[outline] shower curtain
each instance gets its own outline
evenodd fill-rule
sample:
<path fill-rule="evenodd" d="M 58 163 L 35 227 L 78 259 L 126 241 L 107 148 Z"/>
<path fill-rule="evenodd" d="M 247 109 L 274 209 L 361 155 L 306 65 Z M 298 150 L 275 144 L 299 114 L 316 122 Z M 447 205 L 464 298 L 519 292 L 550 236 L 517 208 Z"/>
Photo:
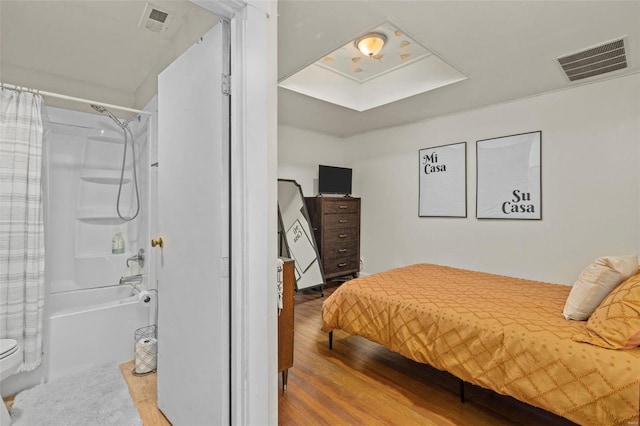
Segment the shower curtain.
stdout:
<path fill-rule="evenodd" d="M 35 369 L 42 361 L 42 337 L 44 298 L 44 269 L 45 265 L 43 201 L 41 183 L 43 128 L 41 95 L 28 92 L 1 88 L 0 93 L 0 338 L 16 339 L 23 352 L 23 362 L 18 371 L 29 371 Z"/>

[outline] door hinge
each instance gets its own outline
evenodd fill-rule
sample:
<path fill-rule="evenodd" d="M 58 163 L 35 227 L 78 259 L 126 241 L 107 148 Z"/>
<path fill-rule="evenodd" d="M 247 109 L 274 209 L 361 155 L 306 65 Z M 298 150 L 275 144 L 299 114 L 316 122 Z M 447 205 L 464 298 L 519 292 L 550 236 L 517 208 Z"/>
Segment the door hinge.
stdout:
<path fill-rule="evenodd" d="M 222 73 L 222 93 L 227 96 L 231 96 L 231 86 L 230 75 Z"/>

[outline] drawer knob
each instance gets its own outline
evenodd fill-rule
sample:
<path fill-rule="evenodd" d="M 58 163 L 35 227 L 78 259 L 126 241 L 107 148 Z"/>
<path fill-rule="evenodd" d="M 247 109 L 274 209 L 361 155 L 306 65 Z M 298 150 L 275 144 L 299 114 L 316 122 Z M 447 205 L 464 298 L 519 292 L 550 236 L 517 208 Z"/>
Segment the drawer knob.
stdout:
<path fill-rule="evenodd" d="M 339 267 L 343 267 L 347 266 L 347 263 L 342 263 L 338 264 Z"/>
<path fill-rule="evenodd" d="M 341 249 L 339 249 L 338 252 L 342 253 L 347 252 L 347 249 L 345 248 Z"/>
<path fill-rule="evenodd" d="M 339 208 L 342 209 L 346 209 L 349 207 L 346 205 L 340 205 Z"/>
<path fill-rule="evenodd" d="M 337 222 L 341 223 L 347 223 L 347 220 L 346 219 L 342 219 Z"/>
<path fill-rule="evenodd" d="M 340 233 L 339 238 L 346 238 L 347 236 L 347 234 L 341 234 Z"/>

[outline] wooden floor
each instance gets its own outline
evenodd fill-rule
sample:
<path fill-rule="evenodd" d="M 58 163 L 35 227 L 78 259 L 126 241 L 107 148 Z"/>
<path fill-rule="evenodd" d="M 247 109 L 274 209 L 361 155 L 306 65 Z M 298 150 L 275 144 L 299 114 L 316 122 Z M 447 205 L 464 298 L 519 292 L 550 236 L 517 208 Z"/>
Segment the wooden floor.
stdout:
<path fill-rule="evenodd" d="M 150 374 L 139 376 L 133 375 L 134 362 L 131 360 L 120 365 L 120 369 L 124 378 L 127 383 L 133 401 L 140 414 L 144 426 L 170 426 L 171 424 L 157 407 L 157 375 L 155 372 Z"/>
<path fill-rule="evenodd" d="M 468 384 L 465 387 L 467 403 L 461 403 L 459 399 L 459 382 L 453 376 L 407 359 L 365 339 L 338 331 L 334 331 L 334 350 L 328 350 L 327 335 L 320 330 L 321 324 L 320 309 L 324 299 L 316 292 L 296 293 L 294 365 L 289 371 L 287 392 L 280 392 L 278 401 L 280 425 L 477 425 L 569 425 L 573 423 L 517 401 Z M 157 381 L 155 373 L 144 376 L 133 376 L 133 360 L 119 366 L 145 426 L 167 426 L 171 424 L 157 408 Z M 336 287 L 325 288 L 326 298 Z M 13 398 L 7 398 L 5 402 L 10 406 Z"/>
<path fill-rule="evenodd" d="M 323 300 L 317 292 L 296 293 L 294 366 L 289 371 L 287 391 L 279 395 L 279 425 L 380 425 L 457 425 L 461 424 L 486 425 L 535 425 L 546 424 L 569 425 L 573 423 L 518 401 L 469 384 L 465 385 L 466 403 L 461 403 L 459 397 L 459 381 L 453 376 L 407 359 L 363 338 L 335 330 L 333 350 L 328 349 L 327 334 L 321 331 L 320 311 Z M 325 298 L 336 289 L 325 288 Z"/>

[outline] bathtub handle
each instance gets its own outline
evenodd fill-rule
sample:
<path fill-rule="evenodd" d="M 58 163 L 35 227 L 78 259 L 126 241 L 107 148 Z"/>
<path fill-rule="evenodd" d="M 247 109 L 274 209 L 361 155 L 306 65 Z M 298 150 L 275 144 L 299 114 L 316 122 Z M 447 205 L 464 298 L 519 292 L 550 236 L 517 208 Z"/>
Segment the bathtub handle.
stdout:
<path fill-rule="evenodd" d="M 127 267 L 130 267 L 129 262 L 132 261 L 136 261 L 142 269 L 143 266 L 144 268 L 145 257 L 144 250 L 145 249 L 141 248 L 138 251 L 137 255 L 128 258 L 126 262 Z"/>

